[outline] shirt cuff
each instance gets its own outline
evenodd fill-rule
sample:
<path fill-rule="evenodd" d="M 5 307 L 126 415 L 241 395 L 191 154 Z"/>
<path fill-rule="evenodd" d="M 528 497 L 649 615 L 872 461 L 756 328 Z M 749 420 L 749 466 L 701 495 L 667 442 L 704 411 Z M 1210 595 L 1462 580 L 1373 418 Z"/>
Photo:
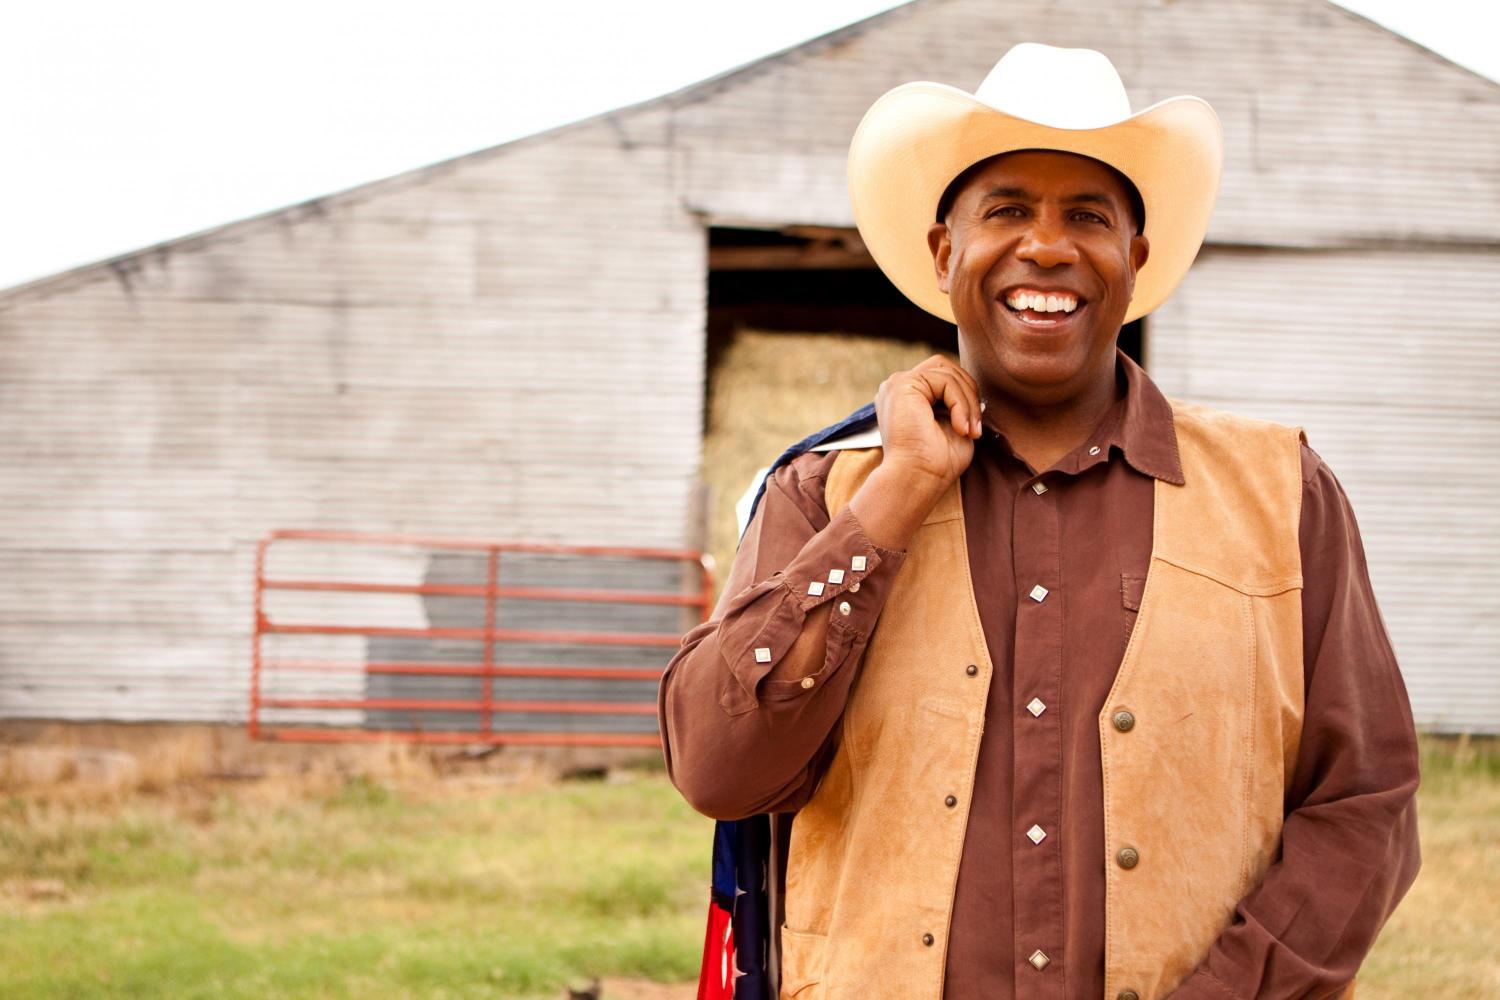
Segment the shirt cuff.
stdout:
<path fill-rule="evenodd" d="M 721 635 L 720 648 L 737 683 L 728 684 L 722 706 L 733 715 L 756 707 L 761 697 L 782 700 L 819 689 L 821 681 L 867 641 L 907 552 L 879 547 L 871 541 L 847 504 L 807 543 L 787 567 L 767 579 L 756 599 L 777 602 L 766 616 L 744 616 Z M 782 661 L 803 629 L 807 615 L 823 604 L 832 604 L 822 668 L 807 674 L 806 665 Z"/>

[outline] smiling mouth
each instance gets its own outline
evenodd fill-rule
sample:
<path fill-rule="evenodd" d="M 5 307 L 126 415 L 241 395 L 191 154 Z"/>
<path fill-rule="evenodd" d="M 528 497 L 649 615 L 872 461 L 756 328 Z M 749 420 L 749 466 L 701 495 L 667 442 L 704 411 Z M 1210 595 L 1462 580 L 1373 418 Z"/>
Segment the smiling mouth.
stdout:
<path fill-rule="evenodd" d="M 1049 292 L 1021 287 L 1011 290 L 1003 298 L 1003 303 L 1010 312 L 1027 325 L 1041 328 L 1058 327 L 1072 320 L 1088 303 L 1072 293 L 1055 291 Z"/>

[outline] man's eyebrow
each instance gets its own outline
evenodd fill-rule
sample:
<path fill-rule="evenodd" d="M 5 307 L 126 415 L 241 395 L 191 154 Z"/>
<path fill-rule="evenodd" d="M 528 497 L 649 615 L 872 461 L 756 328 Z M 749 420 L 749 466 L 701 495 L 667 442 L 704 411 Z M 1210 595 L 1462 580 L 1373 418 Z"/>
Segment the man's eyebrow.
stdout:
<path fill-rule="evenodd" d="M 1036 201 L 1036 196 L 1025 188 L 1016 186 L 997 186 L 986 192 L 981 199 L 1006 198 L 1032 202 Z M 1102 192 L 1094 191 L 1084 191 L 1069 196 L 1063 200 L 1064 204 L 1096 204 L 1108 207 L 1115 207 L 1114 199 Z"/>
<path fill-rule="evenodd" d="M 1076 194 L 1064 199 L 1064 204 L 1079 204 L 1084 203 L 1097 204 L 1109 207 L 1114 207 L 1115 201 L 1104 193 L 1090 191 Z"/>

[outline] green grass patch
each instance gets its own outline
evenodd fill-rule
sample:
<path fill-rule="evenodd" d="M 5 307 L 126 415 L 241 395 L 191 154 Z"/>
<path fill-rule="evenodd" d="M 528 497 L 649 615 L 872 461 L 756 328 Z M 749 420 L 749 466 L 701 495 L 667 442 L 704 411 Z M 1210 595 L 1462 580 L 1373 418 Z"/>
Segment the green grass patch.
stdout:
<path fill-rule="evenodd" d="M 616 976 L 685 984 L 696 978 L 706 907 L 712 821 L 691 811 L 659 772 L 645 767 L 626 783 L 578 782 L 482 795 L 425 788 L 409 792 L 368 779 L 355 780 L 329 794 L 285 794 L 269 800 L 252 788 L 195 799 L 174 795 L 109 804 L 47 804 L 10 796 L 0 807 L 0 996 L 26 998 L 158 997 L 201 998 L 557 998 L 566 983 Z M 1500 751 L 1495 742 L 1426 739 L 1420 805 L 1424 865 L 1416 884 L 1386 928 L 1360 975 L 1360 1000 L 1464 1000 L 1500 996 L 1500 963 L 1491 940 L 1500 914 Z"/>
<path fill-rule="evenodd" d="M 674 982 L 695 978 L 706 906 L 711 821 L 693 812 L 661 776 L 642 771 L 635 782 L 564 784 L 486 796 L 414 797 L 362 778 L 332 794 L 260 808 L 223 795 L 187 821 L 172 801 L 140 799 L 116 808 L 10 803 L 0 813 L 0 879 L 7 904 L 0 920 L 0 997 L 556 997 L 566 983 L 595 976 L 627 976 Z M 29 898 L 39 882 L 59 883 L 63 898 Z"/>

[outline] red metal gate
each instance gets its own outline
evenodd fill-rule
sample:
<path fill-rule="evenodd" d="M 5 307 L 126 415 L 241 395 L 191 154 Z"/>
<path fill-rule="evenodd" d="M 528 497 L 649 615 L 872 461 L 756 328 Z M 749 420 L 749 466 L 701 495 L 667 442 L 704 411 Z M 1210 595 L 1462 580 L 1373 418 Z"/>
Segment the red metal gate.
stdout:
<path fill-rule="evenodd" d="M 255 564 L 255 610 L 249 714 L 251 738 L 318 742 L 396 740 L 430 743 L 541 744 L 657 746 L 655 698 L 628 700 L 588 700 L 570 696 L 569 687 L 591 682 L 657 681 L 685 631 L 530 628 L 501 625 L 507 602 L 527 602 L 520 610 L 548 607 L 535 602 L 564 602 L 586 620 L 592 607 L 617 606 L 677 608 L 684 621 L 692 608 L 700 622 L 709 617 L 713 577 L 702 554 L 691 550 L 525 543 L 353 532 L 280 530 L 259 542 Z M 277 621 L 266 611 L 269 597 L 287 593 L 313 595 L 357 606 L 363 597 L 403 595 L 424 606 L 432 599 L 459 598 L 483 600 L 482 622 L 468 627 L 379 621 L 336 622 L 326 609 L 309 620 Z M 676 591 L 502 584 L 502 559 L 507 556 L 567 564 L 569 557 L 610 565 L 617 559 L 677 568 L 655 574 L 682 581 Z M 320 546 L 324 565 L 341 550 L 400 552 L 404 565 L 423 567 L 422 580 L 328 579 L 306 571 L 268 577 L 267 565 L 284 547 L 307 543 Z M 618 650 L 616 657 L 660 659 L 653 666 L 504 661 L 506 645 L 536 654 L 538 650 Z M 427 656 L 371 657 L 372 639 L 471 643 L 476 662 L 452 662 Z M 371 684 L 452 684 L 455 677 L 478 689 L 469 697 L 379 697 L 370 695 Z M 364 656 L 307 655 L 266 646 L 290 637 L 355 638 L 342 640 L 366 651 Z M 481 582 L 435 582 L 427 578 L 435 553 L 467 553 Z M 508 678 L 552 678 L 559 696 L 541 700 L 495 697 L 495 682 Z M 412 718 L 463 720 L 457 729 L 371 727 L 370 719 L 404 714 Z M 627 725 L 638 716 L 651 716 L 653 732 L 577 731 L 584 718 Z M 572 728 L 568 732 L 525 731 L 525 719 L 510 719 L 504 729 L 495 726 L 496 713 L 522 713 Z M 338 677 L 337 691 L 318 690 L 322 677 Z M 287 716 L 320 716 L 318 724 L 295 724 Z M 376 681 L 380 677 L 448 679 L 432 681 Z M 296 690 L 282 690 L 278 680 L 288 681 Z"/>

